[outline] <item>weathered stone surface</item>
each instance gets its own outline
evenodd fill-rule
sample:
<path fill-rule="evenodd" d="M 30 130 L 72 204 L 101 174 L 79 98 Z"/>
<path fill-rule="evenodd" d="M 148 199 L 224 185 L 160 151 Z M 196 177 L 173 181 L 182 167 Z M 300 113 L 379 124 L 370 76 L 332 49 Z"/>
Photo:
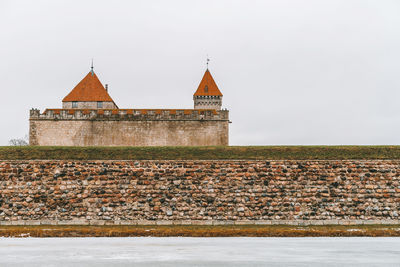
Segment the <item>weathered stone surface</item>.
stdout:
<path fill-rule="evenodd" d="M 49 146 L 225 146 L 229 144 L 229 111 L 225 110 L 214 111 L 210 110 L 131 110 L 132 114 L 127 114 L 127 110 L 114 110 L 116 114 L 106 110 L 89 110 L 85 112 L 81 110 L 49 110 L 42 114 L 37 110 L 30 110 L 30 145 Z"/>
<path fill-rule="evenodd" d="M 189 224 L 294 224 L 305 225 L 309 222 L 325 224 L 399 223 L 400 199 L 400 160 L 384 160 L 300 161 L 296 160 L 266 161 L 199 161 L 61 161 L 0 161 L 0 225 L 35 224 L 90 224 L 94 225 L 111 224 Z"/>

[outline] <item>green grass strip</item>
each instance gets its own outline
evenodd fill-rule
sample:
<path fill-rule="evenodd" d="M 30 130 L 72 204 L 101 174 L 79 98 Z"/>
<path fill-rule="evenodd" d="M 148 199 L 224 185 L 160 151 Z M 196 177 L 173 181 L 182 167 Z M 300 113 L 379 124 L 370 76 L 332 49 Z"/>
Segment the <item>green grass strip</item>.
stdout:
<path fill-rule="evenodd" d="M 0 160 L 28 160 L 32 159 L 53 160 L 226 160 L 232 159 L 239 160 L 331 160 L 362 159 L 366 160 L 375 159 L 400 159 L 400 146 L 239 146 L 217 147 L 37 147 L 33 146 L 19 147 L 0 147 Z"/>

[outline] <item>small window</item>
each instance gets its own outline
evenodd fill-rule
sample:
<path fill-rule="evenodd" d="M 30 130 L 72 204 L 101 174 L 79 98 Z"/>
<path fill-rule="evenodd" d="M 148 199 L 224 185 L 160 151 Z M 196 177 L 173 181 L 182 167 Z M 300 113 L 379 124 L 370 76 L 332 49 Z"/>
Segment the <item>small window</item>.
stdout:
<path fill-rule="evenodd" d="M 72 104 L 72 108 L 77 108 L 78 106 L 78 105 L 77 101 L 73 101 Z"/>
<path fill-rule="evenodd" d="M 98 103 L 97 101 L 97 108 L 103 108 L 103 102 L 99 101 Z"/>
<path fill-rule="evenodd" d="M 208 86 L 206 85 L 204 89 L 205 93 L 208 93 Z"/>

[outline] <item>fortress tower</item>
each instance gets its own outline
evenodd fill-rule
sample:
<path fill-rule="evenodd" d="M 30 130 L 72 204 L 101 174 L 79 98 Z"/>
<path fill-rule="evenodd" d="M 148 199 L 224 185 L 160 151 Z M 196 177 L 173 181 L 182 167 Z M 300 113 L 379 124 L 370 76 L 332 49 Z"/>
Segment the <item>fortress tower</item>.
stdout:
<path fill-rule="evenodd" d="M 196 91 L 193 96 L 194 104 L 194 109 L 210 109 L 221 110 L 222 102 L 222 98 L 223 96 L 215 82 L 210 72 L 207 67 L 207 69 Z"/>

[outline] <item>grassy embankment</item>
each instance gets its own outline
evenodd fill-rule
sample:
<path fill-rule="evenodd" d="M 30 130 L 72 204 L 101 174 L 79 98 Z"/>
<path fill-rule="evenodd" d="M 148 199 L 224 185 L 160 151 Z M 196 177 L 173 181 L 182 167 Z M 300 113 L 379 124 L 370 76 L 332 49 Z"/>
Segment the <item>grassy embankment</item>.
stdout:
<path fill-rule="evenodd" d="M 237 236 L 260 237 L 302 237 L 309 236 L 313 237 L 324 236 L 338 237 L 343 236 L 349 237 L 354 236 L 400 236 L 400 225 L 359 225 L 345 226 L 341 225 L 321 226 L 298 226 L 276 225 L 263 225 L 207 226 L 193 226 L 189 225 L 179 226 L 90 226 L 53 226 L 44 225 L 40 226 L 0 226 L 0 237 L 110 237 L 155 236 L 159 237 L 172 236 L 201 237 L 224 237 Z"/>
<path fill-rule="evenodd" d="M 366 159 L 400 159 L 400 146 L 240 146 L 218 147 L 42 147 L 29 146 L 25 147 L 0 147 L 0 160 L 27 160 L 32 159 L 67 160 L 220 160 L 229 159 L 246 160 L 257 159 L 280 160 L 319 160 Z"/>

